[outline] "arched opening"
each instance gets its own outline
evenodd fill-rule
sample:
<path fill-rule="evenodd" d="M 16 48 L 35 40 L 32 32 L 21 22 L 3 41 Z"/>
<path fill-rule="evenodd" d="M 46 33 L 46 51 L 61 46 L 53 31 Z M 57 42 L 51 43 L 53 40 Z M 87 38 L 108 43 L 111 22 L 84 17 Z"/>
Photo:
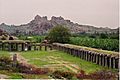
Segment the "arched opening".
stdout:
<path fill-rule="evenodd" d="M 13 37 L 9 37 L 9 40 L 14 40 L 14 38 Z"/>

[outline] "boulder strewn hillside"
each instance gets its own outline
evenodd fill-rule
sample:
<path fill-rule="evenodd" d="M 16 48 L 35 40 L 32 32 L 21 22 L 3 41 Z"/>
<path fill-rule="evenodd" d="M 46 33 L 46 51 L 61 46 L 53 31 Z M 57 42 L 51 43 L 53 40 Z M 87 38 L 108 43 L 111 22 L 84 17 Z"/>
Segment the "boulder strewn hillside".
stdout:
<path fill-rule="evenodd" d="M 71 30 L 72 33 L 82 33 L 84 32 L 89 33 L 100 32 L 98 33 L 106 32 L 110 33 L 113 32 L 117 32 L 118 30 L 118 29 L 102 28 L 97 28 L 93 26 L 85 25 L 80 25 L 76 23 L 71 22 L 70 20 L 66 20 L 62 17 L 61 16 L 59 17 L 52 16 L 50 21 L 49 19 L 48 21 L 47 16 L 42 17 L 38 15 L 36 16 L 35 17 L 32 21 L 29 22 L 29 23 L 17 26 L 13 25 L 7 25 L 4 23 L 1 24 L 0 27 L 1 30 L 13 35 L 21 34 L 24 35 L 40 35 L 48 33 L 49 30 L 53 27 L 57 25 L 63 25 L 67 27 Z"/>

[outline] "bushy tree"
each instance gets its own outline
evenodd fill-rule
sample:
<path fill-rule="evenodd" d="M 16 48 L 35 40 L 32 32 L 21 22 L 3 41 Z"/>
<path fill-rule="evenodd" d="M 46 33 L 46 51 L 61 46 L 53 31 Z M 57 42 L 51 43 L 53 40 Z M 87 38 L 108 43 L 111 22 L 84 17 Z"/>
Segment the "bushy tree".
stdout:
<path fill-rule="evenodd" d="M 65 43 L 69 42 L 70 38 L 70 33 L 69 29 L 61 25 L 57 25 L 57 26 L 52 28 L 49 33 L 48 36 L 48 37 L 51 43 L 52 41 L 52 43 L 55 42 L 61 43 Z"/>

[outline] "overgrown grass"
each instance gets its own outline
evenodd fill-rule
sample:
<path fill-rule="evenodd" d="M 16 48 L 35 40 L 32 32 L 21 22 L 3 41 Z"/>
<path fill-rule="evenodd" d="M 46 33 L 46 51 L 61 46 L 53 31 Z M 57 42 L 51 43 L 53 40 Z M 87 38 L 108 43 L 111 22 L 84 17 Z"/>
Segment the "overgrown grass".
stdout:
<path fill-rule="evenodd" d="M 22 79 L 23 78 L 22 75 L 23 74 L 12 72 L 5 70 L 0 70 L 0 74 L 2 74 L 7 75 L 9 79 Z"/>
<path fill-rule="evenodd" d="M 107 68 L 94 64 L 94 63 L 83 60 L 77 57 L 73 57 L 72 55 L 66 54 L 66 53 L 54 50 L 50 51 L 34 51 L 22 52 L 21 55 L 25 57 L 25 58 L 29 60 L 29 63 L 34 64 L 40 67 L 44 66 L 42 65 L 50 64 L 49 61 L 45 62 L 41 60 L 37 60 L 34 58 L 44 59 L 48 58 L 46 57 L 49 56 L 59 57 L 59 60 L 62 60 L 70 62 L 74 64 L 76 64 L 83 70 L 88 73 L 90 73 L 98 70 L 107 69 Z"/>

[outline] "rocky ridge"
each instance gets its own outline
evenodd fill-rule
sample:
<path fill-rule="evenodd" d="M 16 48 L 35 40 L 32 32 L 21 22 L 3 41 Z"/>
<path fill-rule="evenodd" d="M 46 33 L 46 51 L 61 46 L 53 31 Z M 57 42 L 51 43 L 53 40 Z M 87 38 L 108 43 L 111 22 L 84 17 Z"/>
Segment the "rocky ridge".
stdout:
<path fill-rule="evenodd" d="M 84 33 L 84 32 L 88 33 L 92 33 L 99 32 L 97 33 L 109 32 L 107 33 L 117 32 L 118 29 L 102 28 L 98 28 L 93 26 L 85 25 L 79 25 L 78 23 L 74 23 L 69 20 L 66 20 L 62 17 L 61 16 L 59 17 L 52 16 L 50 21 L 49 19 L 48 21 L 47 16 L 44 16 L 42 17 L 38 15 L 36 16 L 35 17 L 32 21 L 29 22 L 29 23 L 17 26 L 13 25 L 7 25 L 4 23 L 3 22 L 0 26 L 0 29 L 10 34 L 15 35 L 21 34 L 24 35 L 42 35 L 48 33 L 49 30 L 53 27 L 57 25 L 62 25 L 69 28 L 72 33 Z"/>

